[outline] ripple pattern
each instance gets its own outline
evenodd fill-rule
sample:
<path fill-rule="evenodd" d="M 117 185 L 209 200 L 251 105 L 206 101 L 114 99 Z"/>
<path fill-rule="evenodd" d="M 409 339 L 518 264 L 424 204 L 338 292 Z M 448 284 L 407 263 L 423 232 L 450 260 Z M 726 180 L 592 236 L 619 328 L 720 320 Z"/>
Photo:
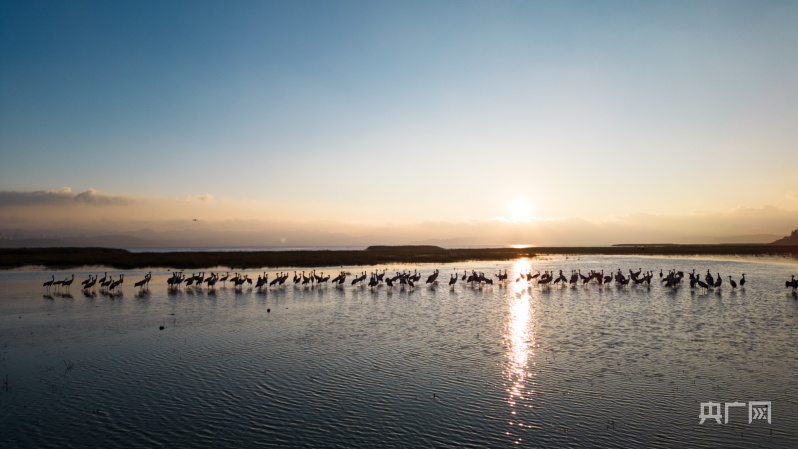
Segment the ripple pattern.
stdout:
<path fill-rule="evenodd" d="M 798 299 L 783 288 L 783 280 L 798 270 L 795 264 L 737 260 L 582 257 L 414 267 L 425 273 L 439 267 L 442 279 L 468 268 L 491 274 L 507 269 L 511 278 L 522 269 L 553 270 L 677 269 L 747 276 L 746 288 L 733 291 L 727 287 L 704 294 L 685 285 L 673 291 L 660 286 L 620 288 L 594 285 L 546 289 L 533 285 L 513 284 L 477 287 L 419 286 L 412 290 L 289 286 L 264 292 L 218 288 L 214 292 L 189 290 L 166 292 L 167 272 L 154 272 L 149 293 L 138 293 L 129 286 L 120 297 L 74 295 L 70 298 L 43 299 L 35 286 L 42 273 L 19 271 L 0 273 L 0 376 L 9 378 L 8 387 L 0 392 L 1 447 L 320 447 L 507 447 L 511 446 L 552 447 L 798 447 Z M 700 402 L 773 402 L 773 423 L 747 421 L 747 408 L 734 408 L 727 424 L 699 423 Z M 369 268 L 350 267 L 356 273 Z"/>

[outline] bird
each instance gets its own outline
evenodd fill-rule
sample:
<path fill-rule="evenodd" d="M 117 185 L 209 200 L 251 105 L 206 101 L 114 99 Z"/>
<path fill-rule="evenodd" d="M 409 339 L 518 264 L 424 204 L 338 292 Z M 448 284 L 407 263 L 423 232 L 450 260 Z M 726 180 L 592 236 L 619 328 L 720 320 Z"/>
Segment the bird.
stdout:
<path fill-rule="evenodd" d="M 567 281 L 567 280 L 565 276 L 562 271 L 563 270 L 559 270 L 559 275 L 553 282 L 553 284 L 558 284 L 559 282 L 563 282 L 564 285 Z"/>
<path fill-rule="evenodd" d="M 135 283 L 133 287 L 139 287 L 142 289 L 147 285 L 151 276 L 151 272 L 150 272 L 141 280 Z"/>
<path fill-rule="evenodd" d="M 43 283 L 43 287 L 47 287 L 48 289 L 52 286 L 55 281 L 54 279 L 54 275 L 52 275 L 52 279 Z"/>
<path fill-rule="evenodd" d="M 538 282 L 539 285 L 543 285 L 545 288 L 551 282 L 552 278 L 553 277 L 546 276 L 548 277 L 540 277 L 540 278 Z"/>
<path fill-rule="evenodd" d="M 231 281 L 234 285 L 234 289 L 242 290 L 241 289 L 242 285 L 246 282 L 247 277 L 241 278 L 237 273 L 236 277 L 232 278 Z"/>
<path fill-rule="evenodd" d="M 500 282 L 503 281 L 507 280 L 508 277 L 507 272 L 507 271 L 506 268 L 503 275 L 500 270 L 499 273 L 500 274 L 494 275 Z"/>
<path fill-rule="evenodd" d="M 92 288 L 96 284 L 98 277 L 99 276 L 95 275 L 94 278 L 84 285 L 84 290 L 87 290 Z"/>
<path fill-rule="evenodd" d="M 70 285 L 73 283 L 75 276 L 73 273 L 71 279 L 64 279 L 66 280 L 62 281 L 62 285 L 64 285 L 67 289 L 68 290 Z"/>
<path fill-rule="evenodd" d="M 208 279 L 207 280 L 208 288 L 212 290 L 219 279 L 217 274 L 212 273 L 211 277 Z"/>
<path fill-rule="evenodd" d="M 113 282 L 109 288 L 112 290 L 114 289 L 123 283 L 124 279 L 124 274 L 120 274 L 120 276 L 118 280 Z"/>
<path fill-rule="evenodd" d="M 322 271 L 322 275 L 318 281 L 318 284 L 322 284 L 322 282 L 326 286 L 328 281 L 330 280 L 330 275 L 324 276 Z M 378 281 L 380 281 L 382 279 L 379 275 L 378 277 Z"/>
<path fill-rule="evenodd" d="M 707 270 L 707 274 L 705 276 L 705 281 L 709 287 L 710 287 L 714 286 L 715 282 L 715 281 L 711 274 L 709 270 Z"/>
<path fill-rule="evenodd" d="M 258 290 L 261 290 L 264 285 L 268 282 L 268 275 L 264 272 L 263 276 L 259 275 L 256 283 L 255 286 Z"/>
<path fill-rule="evenodd" d="M 227 281 L 229 277 L 229 272 L 226 272 L 226 275 L 218 279 L 218 281 L 220 281 L 224 283 L 225 286 Z"/>
<path fill-rule="evenodd" d="M 282 283 L 285 279 L 282 274 L 281 272 L 275 279 L 270 282 L 269 282 L 268 286 L 270 287 L 275 285 L 279 283 Z M 269 275 L 265 274 L 266 278 L 268 278 L 268 276 Z"/>
<path fill-rule="evenodd" d="M 744 287 L 746 281 L 744 272 L 742 275 L 742 277 L 739 283 L 741 288 Z"/>
<path fill-rule="evenodd" d="M 170 290 L 175 289 L 179 289 L 179 287 L 182 282 L 182 273 L 176 272 L 174 272 L 172 276 L 168 279 L 167 278 L 167 283 L 168 287 Z"/>
<path fill-rule="evenodd" d="M 331 281 L 332 283 L 337 285 L 338 286 L 342 285 L 345 281 L 346 277 L 346 273 L 342 271 L 336 278 Z"/>
<path fill-rule="evenodd" d="M 737 283 L 733 280 L 731 276 L 727 276 L 729 277 L 729 281 L 732 288 L 732 289 L 736 289 L 737 287 Z"/>

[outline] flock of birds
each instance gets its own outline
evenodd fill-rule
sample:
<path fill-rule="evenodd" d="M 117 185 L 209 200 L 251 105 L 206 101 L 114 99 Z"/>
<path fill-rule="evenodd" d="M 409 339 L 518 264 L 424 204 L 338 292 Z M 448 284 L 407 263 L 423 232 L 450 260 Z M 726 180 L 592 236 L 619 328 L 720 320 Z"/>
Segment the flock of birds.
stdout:
<path fill-rule="evenodd" d="M 342 289 L 351 273 L 343 271 L 334 278 L 312 270 L 306 275 L 305 271 L 295 272 L 290 282 L 288 273 L 279 272 L 270 282 L 268 273 L 264 272 L 254 280 L 247 274 L 234 273 L 232 277 L 229 272 L 223 274 L 211 272 L 207 277 L 205 272 L 193 273 L 190 277 L 181 272 L 175 272 L 166 280 L 167 288 L 171 291 L 179 290 L 181 287 L 213 290 L 219 282 L 224 288 L 229 284 L 236 290 L 242 290 L 246 285 L 259 291 L 270 288 L 283 286 L 287 283 L 302 287 L 312 287 L 328 285 L 329 284 Z M 392 276 L 387 274 L 387 270 L 372 272 L 369 276 L 365 271 L 351 278 L 350 285 L 355 286 L 374 288 L 384 285 L 388 287 L 413 288 L 421 281 L 422 275 L 416 269 L 412 273 L 405 271 L 396 273 Z M 106 272 L 101 280 L 98 275 L 90 275 L 81 283 L 83 292 L 95 290 L 98 286 L 102 292 L 111 295 L 120 291 L 120 287 L 124 280 L 124 274 L 120 274 L 116 280 Z M 54 288 L 59 293 L 64 289 L 67 293 L 75 279 L 74 273 L 69 279 L 55 280 L 54 274 L 50 280 L 43 283 L 48 293 Z M 470 285 L 493 285 L 494 280 L 483 273 L 463 273 L 462 280 Z M 152 276 L 151 272 L 133 285 L 143 290 L 147 289 Z M 426 279 L 425 284 L 437 285 L 440 271 L 436 269 Z M 506 269 L 495 276 L 499 282 L 507 281 L 508 277 Z M 449 281 L 451 287 L 459 280 L 457 275 L 453 274 Z"/>
<path fill-rule="evenodd" d="M 269 281 L 269 273 L 264 272 L 255 279 L 250 278 L 248 274 L 234 273 L 232 277 L 229 272 L 221 273 L 212 272 L 206 276 L 206 272 L 194 273 L 189 277 L 182 272 L 175 272 L 165 281 L 170 292 L 185 288 L 214 290 L 218 283 L 225 287 L 229 284 L 236 290 L 242 290 L 244 286 L 261 291 L 272 288 L 279 288 L 287 284 L 299 287 L 313 287 L 331 285 L 342 289 L 352 274 L 342 271 L 335 278 L 313 270 L 307 273 L 294 271 L 293 278 L 286 272 L 279 272 Z M 640 269 L 636 272 L 628 269 L 628 275 L 619 270 L 605 275 L 604 271 L 591 271 L 585 274 L 578 270 L 571 270 L 570 276 L 566 276 L 561 269 L 556 275 L 554 271 L 520 273 L 514 282 L 525 282 L 530 286 L 545 288 L 595 284 L 602 286 L 614 285 L 620 288 L 639 285 L 650 286 L 655 276 L 655 272 Z M 745 273 L 737 282 L 730 276 L 713 275 L 708 269 L 703 278 L 694 270 L 686 275 L 683 271 L 671 270 L 666 274 L 660 269 L 658 282 L 666 288 L 678 288 L 685 278 L 691 289 L 697 288 L 704 292 L 713 289 L 720 289 L 724 283 L 724 278 L 728 278 L 728 284 L 733 290 L 746 284 Z M 416 270 L 397 272 L 390 276 L 385 269 L 381 271 L 357 273 L 349 282 L 350 286 L 374 289 L 383 286 L 389 288 L 412 289 L 422 281 L 422 274 Z M 508 282 L 507 269 L 491 276 L 471 270 L 470 274 L 466 269 L 461 275 L 457 272 L 451 274 L 447 284 L 452 288 L 459 282 L 472 287 L 492 286 L 494 282 L 504 285 Z M 102 279 L 97 275 L 90 275 L 80 284 L 84 293 L 93 292 L 98 288 L 106 295 L 121 294 L 121 287 L 124 282 L 124 273 L 115 278 L 106 272 Z M 74 273 L 70 278 L 56 281 L 54 275 L 42 285 L 50 295 L 51 289 L 66 296 L 75 279 Z M 142 291 L 148 289 L 152 276 L 151 271 L 133 285 Z M 436 269 L 425 280 L 425 284 L 437 285 L 440 271 Z M 798 281 L 794 276 L 784 284 L 794 292 L 798 289 Z"/>
<path fill-rule="evenodd" d="M 175 272 L 167 281 L 168 289 L 179 289 L 183 284 L 197 288 L 202 288 L 204 283 L 210 290 L 219 282 L 226 286 L 228 281 L 236 289 L 241 290 L 245 284 L 261 291 L 267 288 L 284 286 L 289 280 L 289 273 L 279 272 L 270 282 L 268 273 L 264 272 L 254 281 L 246 274 L 235 273 L 231 278 L 229 271 L 223 275 L 213 272 L 206 278 L 204 272 L 187 277 L 181 272 Z M 413 275 L 406 272 L 398 273 L 392 277 L 385 277 L 387 270 L 383 270 L 383 273 L 373 272 L 367 284 L 365 281 L 367 276 L 365 271 L 351 279 L 351 286 L 362 286 L 367 285 L 372 288 L 384 283 L 392 288 L 395 283 L 412 287 L 421 280 L 421 275 L 416 271 Z M 343 271 L 332 280 L 330 275 L 324 276 L 323 272 L 317 275 L 314 269 L 307 276 L 303 270 L 300 274 L 296 270 L 290 283 L 297 286 L 319 286 L 331 284 L 340 288 L 344 286 L 349 274 Z M 428 284 L 437 282 L 439 270 L 435 270 L 427 279 Z"/>
<path fill-rule="evenodd" d="M 538 272 L 534 274 L 528 272 L 520 275 L 516 281 L 536 282 L 540 285 L 549 288 L 554 285 L 573 285 L 580 284 L 585 285 L 593 283 L 600 285 L 610 285 L 614 283 L 621 288 L 631 285 L 643 285 L 650 286 L 655 275 L 652 271 L 643 272 L 641 268 L 636 272 L 629 270 L 628 278 L 619 268 L 615 273 L 605 275 L 603 270 L 599 272 L 592 270 L 586 275 L 579 270 L 572 270 L 569 278 L 560 269 L 556 278 L 553 271 Z M 703 281 L 700 275 L 693 271 L 687 274 L 690 289 L 699 288 L 703 291 L 721 288 L 725 280 L 718 272 L 715 278 L 708 269 Z M 659 275 L 659 281 L 664 287 L 677 288 L 685 277 L 684 271 L 670 270 L 666 276 L 661 269 Z M 729 274 L 728 279 L 730 287 L 735 290 L 738 284 Z M 787 285 L 795 290 L 798 285 L 793 276 L 792 284 L 789 280 Z M 747 281 L 743 272 L 738 286 L 743 287 Z"/>

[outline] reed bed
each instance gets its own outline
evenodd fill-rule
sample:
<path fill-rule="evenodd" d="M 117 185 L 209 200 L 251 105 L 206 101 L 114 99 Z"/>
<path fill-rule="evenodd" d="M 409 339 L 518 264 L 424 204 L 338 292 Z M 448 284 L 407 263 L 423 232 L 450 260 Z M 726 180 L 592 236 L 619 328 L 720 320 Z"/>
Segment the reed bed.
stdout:
<path fill-rule="evenodd" d="M 428 245 L 424 246 L 373 246 L 363 250 L 312 250 L 264 251 L 139 252 L 131 252 L 123 249 L 103 248 L 26 248 L 0 249 L 0 269 L 8 269 L 26 266 L 42 266 L 53 269 L 100 265 L 121 269 L 131 269 L 149 267 L 192 269 L 223 267 L 238 269 L 293 267 L 360 266 L 393 263 L 447 263 L 471 261 L 505 260 L 546 255 L 613 255 L 692 256 L 697 255 L 762 256 L 798 256 L 798 246 L 762 245 L 626 245 L 595 247 L 470 248 L 448 249 Z"/>

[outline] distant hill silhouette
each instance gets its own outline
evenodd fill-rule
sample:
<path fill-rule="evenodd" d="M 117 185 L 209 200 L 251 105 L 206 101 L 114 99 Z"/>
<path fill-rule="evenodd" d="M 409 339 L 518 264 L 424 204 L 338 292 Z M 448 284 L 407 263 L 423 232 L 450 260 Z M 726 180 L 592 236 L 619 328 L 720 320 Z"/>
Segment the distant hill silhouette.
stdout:
<path fill-rule="evenodd" d="M 794 245 L 798 246 L 798 229 L 796 229 L 788 236 L 775 241 L 770 244 L 774 245 Z"/>

